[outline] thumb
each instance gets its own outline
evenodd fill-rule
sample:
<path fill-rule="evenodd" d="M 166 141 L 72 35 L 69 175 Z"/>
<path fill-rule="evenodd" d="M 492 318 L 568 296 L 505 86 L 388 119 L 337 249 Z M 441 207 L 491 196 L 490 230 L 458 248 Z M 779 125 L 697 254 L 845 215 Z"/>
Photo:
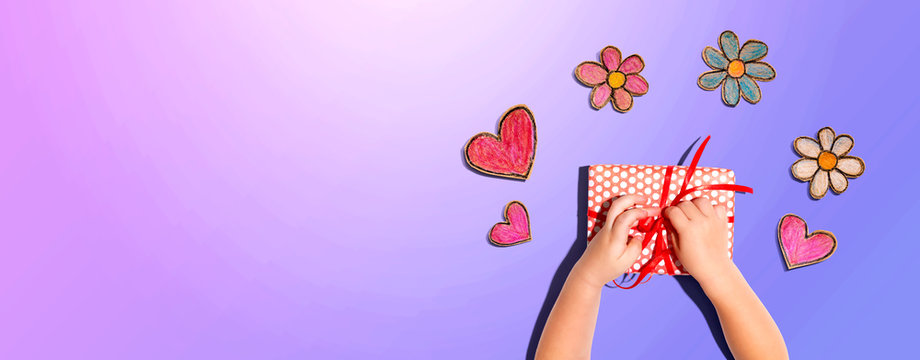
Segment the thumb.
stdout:
<path fill-rule="evenodd" d="M 638 260 L 642 247 L 643 236 L 632 236 L 629 240 L 625 250 L 619 259 L 630 262 L 626 265 L 630 265 L 634 262 Z"/>

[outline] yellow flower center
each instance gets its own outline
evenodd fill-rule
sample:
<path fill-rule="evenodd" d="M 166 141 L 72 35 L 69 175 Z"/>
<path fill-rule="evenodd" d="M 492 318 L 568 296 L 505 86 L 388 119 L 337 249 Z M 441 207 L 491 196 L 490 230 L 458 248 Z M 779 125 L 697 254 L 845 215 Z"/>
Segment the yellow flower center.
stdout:
<path fill-rule="evenodd" d="M 745 66 L 743 61 L 736 59 L 737 60 L 732 60 L 729 64 L 727 69 L 728 73 L 731 77 L 737 78 L 745 73 Z"/>
<path fill-rule="evenodd" d="M 832 152 L 824 151 L 818 155 L 818 165 L 824 170 L 828 171 L 834 169 L 836 165 L 838 160 L 836 156 Z"/>
<path fill-rule="evenodd" d="M 618 71 L 614 71 L 609 74 L 607 79 L 609 86 L 615 89 L 622 87 L 626 81 L 626 75 Z"/>

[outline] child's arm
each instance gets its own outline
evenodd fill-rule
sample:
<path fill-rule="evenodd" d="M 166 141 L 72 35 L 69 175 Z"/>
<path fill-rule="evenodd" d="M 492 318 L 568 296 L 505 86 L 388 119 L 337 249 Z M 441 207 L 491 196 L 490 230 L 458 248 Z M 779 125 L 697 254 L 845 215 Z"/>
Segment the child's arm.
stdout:
<path fill-rule="evenodd" d="M 644 204 L 648 199 L 635 195 L 627 195 L 614 200 L 609 208 L 605 225 L 589 244 L 583 254 L 570 273 L 548 318 L 536 351 L 535 359 L 589 359 L 603 285 L 621 275 L 639 256 L 641 249 L 641 239 L 627 239 L 629 228 L 635 226 L 640 219 L 657 215 L 657 208 L 626 210 L 637 204 Z"/>
<path fill-rule="evenodd" d="M 768 312 L 727 254 L 728 242 L 726 209 L 721 206 L 712 207 L 710 199 L 698 198 L 666 209 L 664 213 L 674 228 L 677 234 L 673 237 L 676 253 L 683 266 L 699 283 L 717 311 L 727 343 L 734 357 L 739 360 L 754 359 L 788 359 L 788 353 L 781 333 Z"/>

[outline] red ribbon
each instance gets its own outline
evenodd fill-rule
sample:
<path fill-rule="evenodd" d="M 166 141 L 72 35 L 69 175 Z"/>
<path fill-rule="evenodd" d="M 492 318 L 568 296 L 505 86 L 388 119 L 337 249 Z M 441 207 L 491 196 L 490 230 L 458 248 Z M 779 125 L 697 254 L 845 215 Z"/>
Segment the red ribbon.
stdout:
<path fill-rule="evenodd" d="M 655 244 L 650 260 L 641 266 L 637 280 L 631 285 L 623 287 L 614 280 L 614 285 L 623 289 L 631 289 L 641 283 L 644 278 L 650 274 L 656 265 L 663 260 L 669 273 L 674 273 L 675 267 L 664 239 L 664 232 L 666 228 L 670 228 L 670 224 L 666 223 L 663 217 L 659 216 L 644 219 L 636 229 L 644 233 L 644 237 L 642 245 L 643 250 L 654 238 Z M 671 178 L 675 165 L 667 166 L 659 206 L 663 210 L 668 206 L 675 206 L 685 197 L 693 192 L 700 191 L 718 190 L 748 193 L 753 193 L 753 189 L 745 186 L 730 184 L 713 184 L 687 188 L 694 173 L 703 151 L 710 138 L 708 135 L 696 152 L 683 180 L 681 188 L 674 200 L 669 205 L 668 200 Z M 590 209 L 587 213 L 598 221 L 602 221 L 601 215 Z M 727 218 L 730 223 L 734 222 L 734 217 Z"/>

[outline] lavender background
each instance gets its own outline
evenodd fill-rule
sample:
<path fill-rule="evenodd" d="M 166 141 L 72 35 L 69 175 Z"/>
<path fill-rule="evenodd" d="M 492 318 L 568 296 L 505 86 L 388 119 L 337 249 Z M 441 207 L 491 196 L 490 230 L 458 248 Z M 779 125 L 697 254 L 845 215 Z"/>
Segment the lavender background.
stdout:
<path fill-rule="evenodd" d="M 535 324 L 552 300 L 551 286 L 579 250 L 579 167 L 599 163 L 673 164 L 698 136 L 714 136 L 700 164 L 734 169 L 739 183 L 754 187 L 755 195 L 738 196 L 735 261 L 780 325 L 793 358 L 877 358 L 913 352 L 916 321 L 917 185 L 918 78 L 917 5 L 909 2 L 851 1 L 538 2 L 374 1 L 34 1 L 0 2 L 0 353 L 4 359 L 353 358 L 523 358 L 531 351 Z M 632 291 L 604 290 L 593 354 L 600 358 L 717 358 L 723 355 L 704 317 L 709 308 L 693 303 L 693 284 L 659 276 Z M 695 78 L 707 69 L 699 55 L 725 29 L 767 42 L 778 79 L 762 84 L 763 100 L 757 105 L 722 106 L 718 93 L 699 90 Z M 486 177 L 466 169 L 460 156 L 462 144 L 477 131 L 494 131 L 500 113 L 519 102 L 532 107 L 538 125 L 539 145 L 531 179 L 523 182 Z M 853 154 L 865 158 L 868 170 L 843 195 L 810 201 L 806 185 L 791 179 L 792 140 L 829 125 L 856 138 Z M 589 90 L 572 79 L 573 68 L 609 44 L 644 57 L 650 89 L 627 115 L 588 107 Z M 776 245 L 776 222 L 788 211 L 803 216 L 813 229 L 831 229 L 839 239 L 838 252 L 821 264 L 786 272 Z M 490 246 L 484 236 L 509 200 L 521 200 L 530 208 L 534 241 L 508 249 Z"/>

